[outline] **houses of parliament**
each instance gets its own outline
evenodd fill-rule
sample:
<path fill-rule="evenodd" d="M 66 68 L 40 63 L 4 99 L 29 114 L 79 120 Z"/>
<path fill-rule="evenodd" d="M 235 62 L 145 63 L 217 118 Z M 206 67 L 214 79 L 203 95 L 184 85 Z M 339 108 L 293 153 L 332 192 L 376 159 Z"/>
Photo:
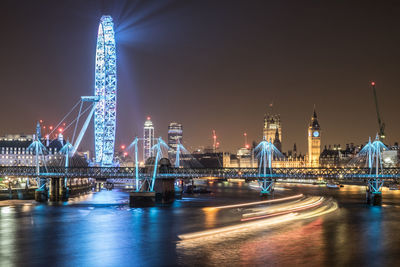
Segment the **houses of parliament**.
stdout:
<path fill-rule="evenodd" d="M 307 149 L 306 154 L 300 153 L 297 149 L 296 142 L 291 149 L 283 151 L 282 142 L 282 125 L 280 115 L 275 113 L 270 110 L 265 114 L 262 135 L 264 140 L 270 142 L 283 154 L 282 157 L 274 157 L 272 164 L 272 168 L 290 168 L 313 167 L 329 167 L 348 166 L 363 146 L 362 144 L 357 146 L 354 143 L 346 144 L 344 148 L 337 144 L 321 147 L 321 128 L 315 107 L 314 108 L 307 129 Z M 255 141 L 252 148 L 248 146 L 241 148 L 235 153 L 231 153 L 227 152 L 221 153 L 221 161 L 223 167 L 252 167 L 254 168 L 258 166 L 257 153 L 256 148 L 257 144 Z M 388 151 L 383 151 L 384 165 L 389 167 L 394 166 L 400 161 L 400 150 L 397 142 L 395 145 L 390 147 Z"/>
<path fill-rule="evenodd" d="M 278 160 L 273 162 L 273 167 L 320 167 L 321 143 L 321 128 L 317 118 L 317 114 L 314 106 L 314 110 L 308 128 L 308 132 L 307 136 L 308 140 L 308 147 L 307 154 L 303 155 L 297 152 L 296 142 L 293 146 L 293 149 L 282 154 L 286 155 L 284 160 Z M 282 126 L 280 116 L 279 114 L 274 114 L 271 112 L 266 114 L 264 118 L 263 137 L 266 140 L 272 142 L 277 149 L 282 152 Z"/>

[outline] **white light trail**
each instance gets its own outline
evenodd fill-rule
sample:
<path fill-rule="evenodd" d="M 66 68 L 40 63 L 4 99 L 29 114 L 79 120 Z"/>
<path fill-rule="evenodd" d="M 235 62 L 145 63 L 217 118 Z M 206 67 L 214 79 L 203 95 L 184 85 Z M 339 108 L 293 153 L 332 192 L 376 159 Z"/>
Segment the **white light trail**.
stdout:
<path fill-rule="evenodd" d="M 222 206 L 214 207 L 210 207 L 204 208 L 204 210 L 221 209 L 233 208 L 249 206 L 258 205 L 262 204 L 278 202 L 295 199 L 303 197 L 303 194 L 298 194 L 300 195 L 296 195 L 288 197 L 270 200 L 261 201 L 253 202 L 238 204 Z"/>
<path fill-rule="evenodd" d="M 269 213 L 262 216 L 246 218 L 241 220 L 243 222 L 231 226 L 227 226 L 209 230 L 179 235 L 179 238 L 184 240 L 180 242 L 189 242 L 194 239 L 197 241 L 191 245 L 197 245 L 206 244 L 202 241 L 209 241 L 209 238 L 221 237 L 221 235 L 233 235 L 245 231 L 254 231 L 267 229 L 268 226 L 276 225 L 278 224 L 296 220 L 306 219 L 327 214 L 337 210 L 338 206 L 336 202 L 328 200 L 323 197 L 310 197 L 300 201 L 294 201 L 279 208 L 270 210 Z M 265 201 L 261 201 L 259 202 L 254 202 L 242 204 L 237 204 L 246 206 L 257 205 L 253 203 L 270 203 Z M 301 195 L 291 196 L 290 199 L 295 199 L 303 196 L 302 193 Z M 218 208 L 237 207 L 237 205 L 229 205 L 230 206 L 217 207 L 214 209 Z"/>

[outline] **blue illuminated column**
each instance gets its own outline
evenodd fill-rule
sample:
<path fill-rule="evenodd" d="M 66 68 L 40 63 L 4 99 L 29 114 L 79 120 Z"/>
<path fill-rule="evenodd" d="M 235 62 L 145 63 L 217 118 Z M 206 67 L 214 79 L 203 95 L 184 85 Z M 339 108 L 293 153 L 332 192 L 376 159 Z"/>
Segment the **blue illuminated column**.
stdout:
<path fill-rule="evenodd" d="M 258 151 L 257 156 L 259 159 L 259 175 L 258 173 L 259 178 L 258 180 L 262 195 L 267 194 L 271 194 L 274 190 L 275 179 L 273 178 L 272 169 L 272 163 L 273 157 L 282 158 L 283 156 L 277 148 L 269 141 L 264 139 L 256 146 L 256 151 Z"/>

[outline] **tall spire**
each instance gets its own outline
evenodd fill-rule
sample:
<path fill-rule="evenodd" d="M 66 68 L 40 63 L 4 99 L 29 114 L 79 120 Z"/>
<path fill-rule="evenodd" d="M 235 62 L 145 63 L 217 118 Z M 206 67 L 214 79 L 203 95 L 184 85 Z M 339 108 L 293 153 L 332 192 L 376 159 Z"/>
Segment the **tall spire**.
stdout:
<path fill-rule="evenodd" d="M 316 105 L 314 103 L 313 112 L 313 119 L 317 119 L 316 109 Z"/>
<path fill-rule="evenodd" d="M 273 143 L 276 148 L 281 152 L 282 151 L 281 142 L 279 138 L 279 133 L 278 129 L 276 129 L 274 142 Z"/>
<path fill-rule="evenodd" d="M 315 105 L 314 103 L 313 115 L 311 119 L 310 126 L 311 127 L 316 130 L 319 130 L 320 128 L 320 126 L 317 119 L 317 115 Z"/>
<path fill-rule="evenodd" d="M 280 142 L 279 136 L 279 132 L 277 127 L 275 134 L 275 140 L 279 140 Z"/>

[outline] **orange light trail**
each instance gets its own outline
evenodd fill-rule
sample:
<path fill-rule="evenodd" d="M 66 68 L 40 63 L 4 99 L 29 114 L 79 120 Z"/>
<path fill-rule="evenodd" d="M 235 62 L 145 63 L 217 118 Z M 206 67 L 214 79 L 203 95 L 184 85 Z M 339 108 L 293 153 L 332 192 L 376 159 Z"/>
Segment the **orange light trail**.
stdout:
<path fill-rule="evenodd" d="M 293 213 L 285 215 L 279 217 L 267 220 L 252 222 L 243 223 L 231 226 L 228 226 L 215 229 L 198 232 L 188 234 L 180 235 L 179 234 L 179 238 L 183 240 L 203 237 L 228 232 L 242 230 L 249 228 L 257 228 L 266 226 L 280 223 L 292 220 L 297 215 Z"/>
<path fill-rule="evenodd" d="M 241 219 L 241 221 L 247 221 L 264 218 L 276 216 L 289 213 L 296 211 L 299 211 L 315 207 L 321 205 L 323 200 L 323 197 L 320 198 L 320 199 L 315 202 L 311 204 L 308 204 L 296 207 L 297 208 L 291 208 L 286 210 L 286 211 L 275 213 L 270 214 L 261 216 L 252 217 Z"/>
<path fill-rule="evenodd" d="M 336 202 L 329 199 L 325 199 L 324 197 L 311 197 L 296 203 L 289 204 L 290 209 L 282 210 L 282 208 L 276 209 L 273 210 L 279 210 L 279 212 L 271 213 L 263 216 L 247 218 L 240 220 L 243 222 L 233 225 L 197 232 L 180 235 L 178 237 L 182 240 L 179 245 L 188 245 L 195 246 L 208 244 L 212 238 L 217 238 L 216 241 L 225 240 L 220 236 L 229 234 L 234 236 L 243 232 L 264 230 L 268 226 L 270 226 L 291 221 L 305 219 L 323 215 L 337 210 L 338 206 Z M 304 195 L 298 195 L 297 196 L 293 196 L 290 198 L 299 197 Z M 249 220 L 259 219 L 254 221 L 249 221 Z M 245 203 L 249 205 L 251 203 Z"/>
<path fill-rule="evenodd" d="M 243 217 L 251 217 L 268 214 L 279 212 L 281 211 L 299 207 L 299 205 L 307 205 L 315 202 L 318 198 L 319 197 L 309 197 L 301 200 L 293 201 L 292 201 L 288 203 L 282 203 L 284 204 L 268 207 L 263 207 L 259 208 L 257 212 L 243 214 Z"/>
<path fill-rule="evenodd" d="M 210 207 L 204 208 L 205 210 L 214 209 L 222 209 L 233 208 L 249 206 L 262 204 L 269 203 L 280 202 L 282 201 L 295 199 L 303 197 L 303 194 L 298 194 L 300 195 L 289 196 L 291 197 L 282 198 L 278 199 L 261 201 L 245 203 L 241 204 L 227 205 L 226 206 Z"/>

